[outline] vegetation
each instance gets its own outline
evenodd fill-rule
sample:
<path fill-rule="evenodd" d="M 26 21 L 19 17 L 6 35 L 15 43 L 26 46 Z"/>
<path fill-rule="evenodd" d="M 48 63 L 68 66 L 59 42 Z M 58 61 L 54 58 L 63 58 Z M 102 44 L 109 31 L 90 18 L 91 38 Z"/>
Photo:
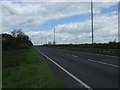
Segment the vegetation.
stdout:
<path fill-rule="evenodd" d="M 45 62 L 43 57 L 31 46 L 33 45 L 32 43 L 29 39 L 29 37 L 22 32 L 21 29 L 19 30 L 15 30 L 10 34 L 2 34 L 3 47 L 2 56 L 2 77 L 2 87 L 5 88 L 58 88 L 62 87 L 62 85 L 59 79 L 56 77 L 54 75 L 51 71 L 49 67 L 46 62 Z"/>
<path fill-rule="evenodd" d="M 93 48 L 106 49 L 120 49 L 120 42 L 111 42 L 107 43 L 101 43 L 87 44 L 61 44 L 53 45 L 45 44 L 44 46 L 58 47 L 69 47 L 73 48 L 71 47 L 80 48 Z"/>
<path fill-rule="evenodd" d="M 52 48 L 64 49 L 76 51 L 85 52 L 95 53 L 109 55 L 120 56 L 120 51 L 119 53 L 120 46 L 120 42 L 118 42 L 112 41 L 114 42 L 105 43 L 101 43 L 87 44 L 63 44 L 51 45 L 47 44 L 43 46 L 53 47 Z"/>
<path fill-rule="evenodd" d="M 31 49 L 14 50 L 3 51 L 3 82 L 2 80 L 3 84 L 3 88 L 58 88 L 62 87 L 61 82 L 56 78 L 58 77 L 55 77 L 48 66 L 44 60 L 34 48 L 29 48 Z"/>
<path fill-rule="evenodd" d="M 13 30 L 15 31 L 11 32 L 11 34 L 6 34 L 8 33 L 2 34 L 2 46 L 3 44 L 2 49 L 4 50 L 8 50 L 12 49 L 10 50 L 17 49 L 27 49 L 31 47 L 33 45 L 31 41 L 30 41 L 28 36 L 23 33 L 21 29 L 17 30 Z"/>

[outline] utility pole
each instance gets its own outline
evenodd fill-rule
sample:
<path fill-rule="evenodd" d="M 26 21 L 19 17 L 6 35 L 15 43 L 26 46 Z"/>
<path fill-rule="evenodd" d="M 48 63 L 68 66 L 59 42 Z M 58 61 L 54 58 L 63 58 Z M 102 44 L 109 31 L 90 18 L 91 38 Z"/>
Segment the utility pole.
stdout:
<path fill-rule="evenodd" d="M 92 33 L 92 45 L 94 43 L 94 39 L 93 32 L 94 27 L 93 26 L 93 5 L 92 0 L 91 1 L 91 21 Z"/>
<path fill-rule="evenodd" d="M 42 39 L 43 39 L 41 35 L 41 39 L 40 37 L 41 41 L 41 46 L 43 44 Z"/>
<path fill-rule="evenodd" d="M 120 0 L 118 3 L 118 42 L 120 42 L 120 29 L 119 31 L 120 28 L 120 24 L 119 26 L 120 20 Z"/>
<path fill-rule="evenodd" d="M 45 35 L 45 44 L 47 44 L 46 40 L 47 38 Z"/>
<path fill-rule="evenodd" d="M 54 29 L 54 39 L 53 44 L 54 46 L 56 42 L 55 41 L 55 25 L 52 25 Z"/>

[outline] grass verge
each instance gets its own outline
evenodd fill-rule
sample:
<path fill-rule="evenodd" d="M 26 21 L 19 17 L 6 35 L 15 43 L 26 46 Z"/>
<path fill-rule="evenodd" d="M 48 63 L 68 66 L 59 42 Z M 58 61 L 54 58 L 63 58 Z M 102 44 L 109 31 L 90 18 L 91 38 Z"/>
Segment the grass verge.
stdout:
<path fill-rule="evenodd" d="M 53 48 L 66 50 L 76 51 L 83 52 L 93 53 L 105 55 L 118 56 L 120 56 L 120 53 L 116 54 L 117 53 L 110 53 L 104 52 L 100 52 L 96 50 L 90 50 L 78 49 L 80 48 L 76 49 L 78 48 L 65 47 L 51 47 Z"/>
<path fill-rule="evenodd" d="M 40 56 L 40 54 L 33 48 L 30 49 L 16 50 L 3 51 L 3 68 L 2 87 L 5 88 L 61 88 L 63 87 L 60 80 L 56 77 L 54 75 L 51 71 L 49 67 L 45 61 L 44 60 L 42 56 Z"/>

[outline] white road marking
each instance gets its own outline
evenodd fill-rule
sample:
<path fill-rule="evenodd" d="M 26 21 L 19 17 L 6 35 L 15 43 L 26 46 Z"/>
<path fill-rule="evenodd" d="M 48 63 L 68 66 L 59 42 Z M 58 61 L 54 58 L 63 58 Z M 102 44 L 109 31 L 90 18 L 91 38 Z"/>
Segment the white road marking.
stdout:
<path fill-rule="evenodd" d="M 90 61 L 100 63 L 105 65 L 112 66 L 118 68 L 120 68 L 120 66 L 115 65 L 102 62 L 90 59 L 87 59 Z"/>
<path fill-rule="evenodd" d="M 106 56 L 116 58 L 120 58 L 120 57 L 116 56 L 104 55 Z"/>
<path fill-rule="evenodd" d="M 72 55 L 70 56 L 77 57 L 79 56 Z"/>
<path fill-rule="evenodd" d="M 101 56 L 103 56 L 115 58 L 120 58 L 120 57 L 116 56 L 113 56 L 101 54 L 91 53 L 90 54 Z"/>
<path fill-rule="evenodd" d="M 79 57 L 78 56 L 69 54 L 65 54 L 67 55 L 75 57 Z"/>
<path fill-rule="evenodd" d="M 120 66 L 115 65 L 102 62 L 90 59 L 87 59 L 90 61 L 99 63 L 110 66 L 118 68 L 120 68 Z M 70 54 L 65 54 L 67 55 L 75 57 L 80 57 L 78 56 L 72 55 Z M 105 55 L 95 54 L 96 55 L 104 56 Z M 114 56 L 113 55 L 113 57 L 114 57 Z"/>
<path fill-rule="evenodd" d="M 79 83 L 86 88 L 90 90 L 93 90 L 90 86 L 86 84 L 75 76 L 65 69 L 54 61 L 50 58 L 40 51 L 38 50 L 40 53 L 48 59 L 57 66 L 65 72 L 75 80 Z"/>
<path fill-rule="evenodd" d="M 100 54 L 96 54 L 94 55 L 105 56 L 101 54 Z"/>
<path fill-rule="evenodd" d="M 68 53 L 65 54 L 70 56 L 70 54 L 66 54 Z"/>

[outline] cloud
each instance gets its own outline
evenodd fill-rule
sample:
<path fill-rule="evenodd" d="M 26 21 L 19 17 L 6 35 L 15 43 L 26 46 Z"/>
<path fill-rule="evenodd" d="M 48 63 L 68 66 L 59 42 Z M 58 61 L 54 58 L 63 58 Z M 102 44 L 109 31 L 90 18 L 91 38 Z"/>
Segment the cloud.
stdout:
<path fill-rule="evenodd" d="M 85 14 L 90 13 L 90 3 L 82 3 L 76 2 L 72 3 L 66 2 L 58 2 L 60 3 L 54 2 L 49 3 L 45 2 L 33 3 L 28 2 L 24 3 L 16 3 L 5 1 L 7 2 L 2 2 L 2 14 L 3 32 L 10 32 L 11 30 L 12 29 L 8 27 L 11 26 L 18 26 L 25 25 L 34 26 L 38 25 L 39 26 L 50 20 L 55 20 L 71 16 Z M 108 14 L 101 14 L 101 9 L 104 8 L 108 8 L 111 6 L 115 5 L 117 3 L 111 3 L 97 2 L 95 3 L 94 4 L 94 11 L 97 15 L 94 18 L 94 32 L 95 42 L 107 42 L 111 40 L 113 40 L 117 38 L 118 28 L 117 20 L 117 15 L 115 15 L 116 12 Z M 89 18 L 86 21 L 73 23 L 69 23 L 61 25 L 57 25 L 56 28 L 56 42 L 59 43 L 91 43 L 91 22 Z M 31 39 L 34 44 L 41 44 L 45 43 L 45 37 L 47 38 L 47 42 L 50 41 L 52 42 L 53 40 L 53 30 L 43 31 L 34 31 L 27 28 L 22 28 L 25 33 L 30 36 Z"/>
<path fill-rule="evenodd" d="M 75 44 L 82 43 L 91 43 L 91 23 L 90 19 L 87 20 L 83 22 L 79 22 L 66 24 L 56 26 L 56 41 L 58 44 L 65 43 L 77 43 Z M 114 39 L 118 40 L 118 16 L 115 14 L 113 14 L 109 13 L 111 14 L 101 14 L 94 17 L 94 42 L 101 43 L 112 41 L 116 40 Z M 28 34 L 31 38 L 34 44 L 38 44 L 45 43 L 45 37 L 47 37 L 47 41 L 49 41 L 53 42 L 53 34 L 54 36 L 53 30 L 50 30 L 46 31 L 41 31 L 33 32 L 35 31 L 27 32 L 25 33 Z"/>
<path fill-rule="evenodd" d="M 78 6 L 81 4 L 75 3 L 73 5 L 70 3 L 58 3 L 60 4 L 56 3 L 38 3 L 40 4 L 36 3 L 21 3 L 23 4 L 19 3 L 5 2 L 3 4 L 2 2 L 3 16 L 3 25 L 40 25 L 44 23 L 49 20 L 53 20 L 66 17 L 69 16 L 71 16 L 77 14 L 81 14 L 86 13 L 89 11 L 87 10 L 80 10 L 80 8 Z M 68 6 L 70 7 L 65 7 Z"/>
<path fill-rule="evenodd" d="M 83 0 L 1 0 L 3 1 L 7 1 L 20 2 L 83 2 Z M 120 0 L 92 0 L 95 2 L 118 2 Z M 90 2 L 90 0 L 84 0 L 84 2 Z"/>
<path fill-rule="evenodd" d="M 65 2 L 53 2 L 49 3 L 45 2 L 38 2 L 40 3 L 32 2 L 33 3 L 28 2 L 18 3 L 18 2 L 16 3 L 7 1 L 3 1 L 5 2 L 2 2 L 2 10 L 3 26 L 7 26 L 22 25 L 31 25 L 35 26 L 37 25 L 41 25 L 50 20 L 55 20 L 71 16 L 76 15 L 84 14 L 89 13 L 90 13 L 90 3 L 88 2 L 71 2 L 73 3 Z M 94 3 L 94 10 L 96 13 L 100 13 L 101 9 L 101 7 L 105 7 L 106 8 L 110 6 L 116 4 L 114 3 L 104 3 L 98 4 L 100 3 Z"/>

